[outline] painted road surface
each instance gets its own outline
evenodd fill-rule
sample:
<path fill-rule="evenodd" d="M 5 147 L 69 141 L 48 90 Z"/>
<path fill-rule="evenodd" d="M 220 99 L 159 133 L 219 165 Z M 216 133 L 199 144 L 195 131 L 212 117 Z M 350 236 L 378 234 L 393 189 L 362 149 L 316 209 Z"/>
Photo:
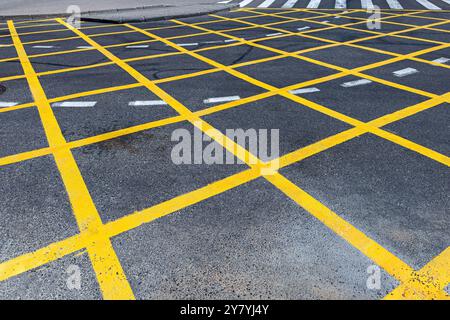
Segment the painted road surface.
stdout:
<path fill-rule="evenodd" d="M 334 1 L 310 1 L 307 9 L 296 9 L 300 1 L 288 1 L 283 8 L 278 0 L 229 12 L 178 20 L 119 25 L 84 23 L 77 29 L 60 19 L 0 22 L 0 214 L 0 297 L 6 299 L 167 299 L 353 299 L 448 298 L 450 274 L 449 156 L 450 22 L 447 1 L 407 1 L 412 5 L 404 10 L 382 10 L 381 16 L 339 0 L 340 10 L 321 9 L 323 4 L 335 5 Z M 204 143 L 234 161 L 224 164 L 201 161 L 180 164 L 173 160 L 174 132 L 203 137 Z M 226 135 L 228 129 L 279 129 L 279 156 L 267 162 L 248 150 L 247 145 Z M 427 10 L 428 2 L 442 10 Z M 398 1 L 386 1 L 393 7 Z"/>

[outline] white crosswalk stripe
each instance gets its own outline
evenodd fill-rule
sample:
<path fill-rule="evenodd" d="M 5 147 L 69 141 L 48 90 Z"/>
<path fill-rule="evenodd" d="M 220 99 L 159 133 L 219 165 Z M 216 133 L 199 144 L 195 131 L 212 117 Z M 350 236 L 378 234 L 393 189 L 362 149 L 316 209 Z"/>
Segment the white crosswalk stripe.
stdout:
<path fill-rule="evenodd" d="M 245 1 L 241 1 L 239 4 L 240 7 L 244 7 L 248 5 L 252 2 L 254 1 L 252 0 L 243 0 Z"/>
<path fill-rule="evenodd" d="M 307 8 L 318 8 L 320 4 L 321 0 L 311 0 L 307 6 Z"/>
<path fill-rule="evenodd" d="M 336 0 L 335 8 L 338 9 L 345 9 L 347 6 L 346 0 Z"/>
<path fill-rule="evenodd" d="M 423 6 L 428 9 L 433 10 L 440 10 L 441 8 L 435 5 L 427 0 L 415 0 L 418 2 Z"/>
<path fill-rule="evenodd" d="M 402 5 L 396 0 L 386 0 L 388 4 L 391 9 L 403 9 Z"/>
<path fill-rule="evenodd" d="M 282 8 L 293 8 L 298 1 L 299 0 L 288 0 L 287 2 L 283 4 Z"/>
<path fill-rule="evenodd" d="M 324 1 L 318 0 L 242 0 L 232 0 L 231 3 L 238 3 L 240 7 L 267 8 L 283 8 L 287 9 L 294 8 L 325 9 L 347 9 L 348 5 L 351 1 L 345 0 Z M 417 7 L 408 6 L 411 4 L 417 3 L 429 10 L 443 10 L 439 6 L 438 2 L 442 2 L 450 6 L 450 0 L 436 0 L 432 2 L 431 0 L 389 0 L 383 1 L 384 4 L 377 0 L 353 0 L 364 9 L 373 10 L 376 6 L 380 6 L 381 9 L 394 9 L 398 10 L 405 9 L 416 9 Z M 229 3 L 229 1 L 221 1 L 218 3 Z"/>
<path fill-rule="evenodd" d="M 372 9 L 374 8 L 374 4 L 373 4 L 372 0 L 361 0 L 361 4 L 362 8 L 367 9 Z"/>
<path fill-rule="evenodd" d="M 266 0 L 257 7 L 262 8 L 267 8 L 271 6 L 275 1 L 276 0 Z"/>

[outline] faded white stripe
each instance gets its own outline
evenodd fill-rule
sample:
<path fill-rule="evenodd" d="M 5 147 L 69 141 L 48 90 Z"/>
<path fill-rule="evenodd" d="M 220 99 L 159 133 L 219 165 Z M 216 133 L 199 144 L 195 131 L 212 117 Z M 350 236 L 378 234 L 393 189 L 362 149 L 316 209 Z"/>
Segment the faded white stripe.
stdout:
<path fill-rule="evenodd" d="M 441 8 L 435 5 L 427 0 L 417 0 L 417 2 L 418 2 L 423 6 L 428 9 L 433 10 L 441 10 Z"/>
<path fill-rule="evenodd" d="M 298 31 L 301 31 L 306 30 L 311 28 L 308 26 L 304 26 L 306 27 L 297 28 Z"/>
<path fill-rule="evenodd" d="M 167 105 L 167 103 L 165 101 L 161 100 L 149 100 L 147 101 L 133 101 L 129 102 L 129 106 L 156 106 Z"/>
<path fill-rule="evenodd" d="M 321 90 L 315 87 L 311 87 L 313 88 L 304 88 L 288 91 L 292 94 L 300 94 L 309 93 L 318 92 Z"/>
<path fill-rule="evenodd" d="M 444 63 L 447 63 L 449 60 L 450 62 L 450 59 L 448 58 L 443 57 L 436 59 L 431 62 L 446 64 Z"/>
<path fill-rule="evenodd" d="M 95 106 L 97 102 L 95 101 L 81 101 L 79 102 L 74 101 L 70 102 L 62 102 L 54 103 L 53 102 L 52 107 L 60 107 L 75 108 L 79 108 L 94 107 Z"/>
<path fill-rule="evenodd" d="M 7 107 L 11 107 L 19 104 L 16 102 L 1 102 L 0 100 L 0 107 L 4 108 Z"/>
<path fill-rule="evenodd" d="M 90 46 L 79 46 L 76 48 L 81 49 L 91 49 L 94 47 Z"/>
<path fill-rule="evenodd" d="M 36 45 L 31 48 L 47 49 L 52 48 L 55 46 L 40 45 Z"/>
<path fill-rule="evenodd" d="M 419 71 L 413 68 L 412 68 L 409 67 L 404 69 L 398 70 L 392 73 L 397 77 L 402 77 L 417 73 L 419 72 Z"/>
<path fill-rule="evenodd" d="M 284 34 L 280 32 L 276 33 L 273 33 L 264 35 L 267 37 L 276 36 Z"/>
<path fill-rule="evenodd" d="M 289 0 L 281 7 L 284 8 L 293 8 L 298 1 L 299 0 Z"/>
<path fill-rule="evenodd" d="M 199 44 L 197 43 L 183 43 L 179 44 L 175 44 L 182 47 L 187 46 L 196 46 Z"/>
<path fill-rule="evenodd" d="M 348 87 L 352 87 L 362 85 L 368 84 L 373 82 L 367 79 L 360 79 L 358 80 L 342 83 L 341 86 L 346 88 Z"/>
<path fill-rule="evenodd" d="M 239 97 L 241 96 L 229 96 L 227 97 L 217 97 L 205 99 L 204 102 L 206 104 L 216 103 L 227 102 L 238 100 L 242 99 Z"/>
<path fill-rule="evenodd" d="M 321 0 L 311 0 L 307 6 L 307 8 L 318 8 L 320 4 Z"/>

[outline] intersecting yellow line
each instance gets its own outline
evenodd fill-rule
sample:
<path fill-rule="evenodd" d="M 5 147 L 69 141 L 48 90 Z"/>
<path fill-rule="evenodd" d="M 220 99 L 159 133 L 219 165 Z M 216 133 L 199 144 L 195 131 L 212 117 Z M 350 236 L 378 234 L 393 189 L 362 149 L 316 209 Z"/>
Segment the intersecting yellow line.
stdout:
<path fill-rule="evenodd" d="M 280 95 L 293 101 L 334 118 L 347 123 L 353 126 L 368 126 L 369 132 L 407 148 L 417 152 L 434 160 L 444 164 L 450 167 L 450 158 L 435 151 L 418 145 L 406 139 L 387 132 L 381 129 L 372 127 L 356 119 L 350 117 L 288 92 L 280 92 Z M 212 60 L 206 58 L 186 49 L 175 45 L 174 48 L 186 53 L 200 60 L 254 85 L 258 86 L 269 91 L 278 90 L 276 88 L 233 69 L 222 65 Z M 384 80 L 347 69 L 338 67 L 312 59 L 297 56 L 301 59 L 320 65 L 334 68 L 343 72 L 359 76 L 374 81 L 411 92 L 417 93 L 431 97 L 436 97 L 437 95 L 428 93 Z M 281 50 L 271 48 L 260 44 L 250 43 L 243 39 L 225 34 L 217 31 L 213 33 L 231 38 L 246 44 L 268 50 L 272 50 L 282 54 L 289 54 Z M 173 45 L 170 41 L 161 38 L 141 30 L 141 32 L 170 45 Z M 128 25 L 132 29 L 139 31 L 139 28 Z M 195 25 L 194 28 L 202 29 L 206 29 Z M 178 23 L 185 24 L 184 22 L 173 20 Z"/>
<path fill-rule="evenodd" d="M 80 232 L 94 235 L 99 234 L 86 246 L 102 292 L 106 299 L 123 298 L 134 298 L 133 294 L 109 239 L 97 232 L 102 227 L 102 222 L 71 151 L 67 147 L 53 152 L 54 158 L 69 198 Z M 28 58 L 12 21 L 8 21 L 8 26 L 22 66 L 37 107 L 48 142 L 50 147 L 55 147 L 67 144 L 43 89 L 35 72 Z"/>
<path fill-rule="evenodd" d="M 75 248 L 79 248 L 84 246 L 83 244 L 73 245 L 74 242 L 78 241 L 79 242 L 76 243 L 81 242 L 86 240 L 82 240 L 84 235 L 85 234 L 78 236 L 75 237 L 76 241 L 74 239 L 74 238 L 67 239 L 67 243 L 59 243 L 60 247 L 59 247 L 55 243 L 55 248 L 52 248 L 54 249 L 48 251 L 50 251 L 55 250 L 54 253 L 56 253 L 56 248 L 60 249 L 62 248 L 66 248 L 66 245 L 71 247 L 71 245 Z M 134 224 L 139 223 L 144 223 L 149 219 L 150 215 L 157 216 L 158 214 L 157 210 L 153 210 L 153 212 L 150 208 L 150 210 L 145 210 L 142 212 L 138 213 L 139 218 L 139 222 L 133 221 Z M 389 122 L 390 121 L 395 121 L 394 117 L 388 115 L 380 118 L 386 118 L 381 120 L 377 119 L 380 126 L 385 124 Z M 3 265 L 2 263 L 0 266 L 0 279 L 3 279 L 2 275 L 4 271 L 5 271 L 3 267 L 7 265 L 12 269 L 7 268 L 9 272 L 13 269 L 15 269 L 10 266 L 12 266 L 12 262 L 11 261 Z M 416 108 L 415 111 L 419 112 L 421 108 L 423 110 L 426 108 L 432 106 L 427 102 L 419 104 Z M 44 249 L 40 251 L 39 252 L 41 258 L 49 253 Z M 108 230 L 111 229 L 117 230 L 114 228 L 108 227 L 114 224 L 115 222 L 112 223 L 106 225 L 106 226 Z M 23 262 L 27 261 L 24 255 L 19 258 L 23 258 L 22 262 Z M 131 215 L 129 216 L 123 217 L 131 221 L 130 217 L 135 215 Z M 359 130 L 362 128 L 354 128 L 349 130 L 355 130 Z M 27 256 L 27 259 L 34 260 L 29 256 Z M 20 264 L 20 263 L 15 265 L 16 268 L 21 265 Z M 413 114 L 414 112 L 409 110 L 409 114 Z M 16 262 L 20 260 L 18 259 L 12 259 Z M 403 277 L 405 280 L 410 278 L 405 276 L 406 277 Z M 430 102 L 431 101 L 437 98 L 432 98 L 434 99 L 430 99 Z M 31 264 L 28 264 L 29 267 L 31 268 Z M 342 137 L 338 138 L 342 141 Z M 307 153 L 311 153 L 310 149 Z M 297 191 L 295 190 L 292 192 L 294 193 Z M 172 206 L 176 203 L 174 201 L 174 203 Z M 118 221 L 123 221 L 119 219 Z M 110 235 L 112 235 L 113 231 Z M 320 214 L 320 210 L 319 213 L 317 214 Z M 409 267 L 405 268 L 408 269 Z M 421 107 L 418 106 L 421 105 Z M 319 145 L 316 146 L 319 147 Z M 338 134 L 341 135 L 343 134 Z M 73 249 L 76 250 L 78 249 Z"/>
<path fill-rule="evenodd" d="M 300 204 L 317 218 L 325 223 L 348 241 L 353 244 L 372 259 L 380 264 L 385 270 L 390 270 L 395 277 L 404 281 L 409 277 L 412 271 L 410 267 L 373 241 L 369 242 L 368 238 L 328 209 L 299 188 L 291 183 L 284 177 L 277 173 L 273 175 L 263 177 L 267 179 L 287 195 Z M 188 109 L 168 94 L 127 64 L 112 54 L 80 31 L 73 28 L 73 31 L 83 38 L 107 57 L 112 60 L 159 97 L 165 101 L 173 108 L 187 119 L 196 127 L 211 137 L 229 151 L 252 167 L 258 169 L 264 168 L 264 164 L 260 160 L 243 148 L 232 141 L 210 125 L 201 119 L 197 117 Z M 160 40 L 180 51 L 186 52 L 187 50 L 169 41 L 141 30 L 139 31 L 151 37 Z M 226 67 L 206 58 L 194 56 L 214 66 L 227 70 Z M 137 27 L 128 26 L 138 31 Z M 65 24 L 63 20 L 58 20 L 63 24 Z M 66 24 L 69 29 L 72 27 Z M 328 216 L 326 213 L 332 213 Z"/>

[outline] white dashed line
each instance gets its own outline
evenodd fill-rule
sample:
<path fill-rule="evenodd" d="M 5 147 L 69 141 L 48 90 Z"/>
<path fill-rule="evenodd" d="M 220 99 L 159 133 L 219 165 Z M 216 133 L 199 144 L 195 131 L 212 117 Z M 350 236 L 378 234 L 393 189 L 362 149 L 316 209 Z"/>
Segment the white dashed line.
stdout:
<path fill-rule="evenodd" d="M 413 68 L 408 67 L 408 68 L 403 69 L 393 72 L 394 76 L 398 77 L 402 77 L 414 74 L 419 72 L 419 71 Z"/>
<path fill-rule="evenodd" d="M 337 9 L 343 9 L 347 8 L 347 5 L 346 0 L 336 0 L 335 7 Z"/>
<path fill-rule="evenodd" d="M 182 47 L 189 46 L 198 46 L 198 43 L 183 43 L 179 44 L 175 44 Z"/>
<path fill-rule="evenodd" d="M 276 36 L 284 34 L 280 32 L 276 33 L 272 33 L 264 35 L 267 37 L 269 37 Z"/>
<path fill-rule="evenodd" d="M 32 48 L 41 49 L 49 49 L 54 47 L 54 46 L 38 45 L 34 46 L 32 46 Z"/>
<path fill-rule="evenodd" d="M 62 102 L 54 103 L 53 102 L 52 107 L 74 108 L 84 108 L 93 107 L 95 106 L 97 102 L 95 101 L 83 101 L 75 102 L 77 101 L 74 101 L 70 102 Z"/>
<path fill-rule="evenodd" d="M 90 46 L 79 46 L 76 48 L 81 49 L 91 49 L 94 47 Z"/>
<path fill-rule="evenodd" d="M 216 3 L 223 4 L 227 4 L 233 1 L 234 0 L 228 0 L 224 1 L 220 1 Z"/>
<path fill-rule="evenodd" d="M 391 9 L 403 9 L 402 5 L 396 0 L 386 0 Z"/>
<path fill-rule="evenodd" d="M 3 108 L 10 107 L 18 105 L 18 103 L 16 102 L 1 102 L 0 100 L 0 108 Z"/>
<path fill-rule="evenodd" d="M 297 28 L 298 31 L 302 31 L 310 29 L 310 27 L 308 26 L 303 27 Z"/>
<path fill-rule="evenodd" d="M 352 81 L 344 83 L 341 84 L 341 86 L 346 88 L 351 87 L 363 85 L 373 82 L 367 79 L 360 79 L 358 80 Z"/>
<path fill-rule="evenodd" d="M 310 87 L 312 88 L 304 88 L 288 91 L 292 94 L 300 94 L 309 93 L 318 92 L 321 90 L 315 87 Z"/>
<path fill-rule="evenodd" d="M 433 10 L 441 10 L 441 8 L 435 5 L 427 0 L 415 0 L 418 2 L 423 6 L 428 9 Z"/>
<path fill-rule="evenodd" d="M 284 8 L 293 8 L 298 1 L 299 0 L 289 0 L 281 7 Z"/>
<path fill-rule="evenodd" d="M 131 46 L 126 46 L 126 48 L 131 49 L 136 49 L 147 48 L 150 46 L 148 45 L 129 45 Z"/>
<path fill-rule="evenodd" d="M 324 20 L 320 22 L 324 23 L 329 23 L 331 21 L 327 20 Z"/>
<path fill-rule="evenodd" d="M 234 39 L 228 39 L 223 41 L 226 43 L 233 42 L 234 42 L 238 41 Z"/>
<path fill-rule="evenodd" d="M 165 101 L 161 100 L 150 100 L 148 101 L 133 101 L 129 102 L 129 106 L 156 106 L 167 105 L 167 103 Z"/>
<path fill-rule="evenodd" d="M 227 102 L 239 100 L 241 99 L 240 96 L 229 96 L 227 97 L 217 97 L 205 99 L 204 102 L 206 104 L 219 103 L 223 102 Z"/>
<path fill-rule="evenodd" d="M 450 59 L 448 58 L 443 57 L 436 59 L 432 61 L 432 62 L 444 64 L 450 61 Z"/>

